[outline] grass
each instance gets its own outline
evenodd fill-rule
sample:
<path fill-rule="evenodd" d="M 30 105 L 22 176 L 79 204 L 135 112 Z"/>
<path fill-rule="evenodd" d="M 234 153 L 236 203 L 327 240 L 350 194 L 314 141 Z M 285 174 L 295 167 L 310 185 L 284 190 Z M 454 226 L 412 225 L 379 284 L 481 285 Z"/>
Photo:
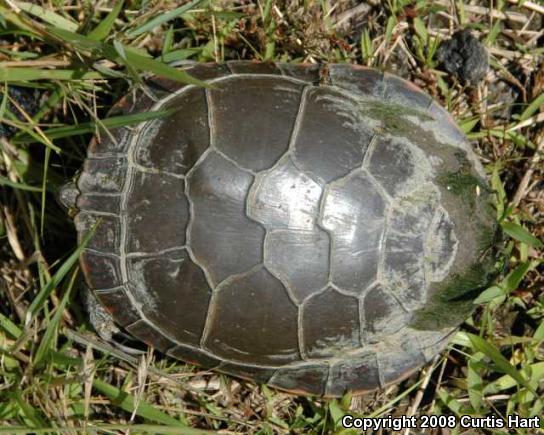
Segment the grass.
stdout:
<path fill-rule="evenodd" d="M 544 212 L 543 158 L 544 130 L 544 7 L 537 1 L 462 2 L 390 0 L 363 7 L 349 1 L 155 1 L 30 1 L 0 0 L 0 118 L 5 126 L 16 128 L 15 136 L 0 139 L 0 433 L 204 433 L 221 430 L 225 433 L 354 433 L 338 425 L 344 413 L 364 416 L 411 415 L 542 416 L 544 405 L 544 268 L 543 264 Z M 226 376 L 205 372 L 151 352 L 137 358 L 101 342 L 92 332 L 80 307 L 76 244 L 72 223 L 53 198 L 59 188 L 79 170 L 91 134 L 108 134 L 108 128 L 139 122 L 153 115 L 108 116 L 108 108 L 131 86 L 140 86 L 146 74 L 166 75 L 186 83 L 193 79 L 167 63 L 189 60 L 218 61 L 241 58 L 286 61 L 358 63 L 393 71 L 417 83 L 450 110 L 476 147 L 498 198 L 497 219 L 505 232 L 503 273 L 477 298 L 477 310 L 432 364 L 400 384 L 371 395 L 330 400 L 292 396 Z M 486 80 L 473 89 L 462 85 L 434 64 L 438 44 L 458 28 L 471 28 L 491 53 L 491 67 Z M 5 89 L 15 85 L 37 90 L 43 96 L 36 114 L 30 114 L 6 94 Z M 470 433 L 507 433 L 480 429 Z M 532 434 L 536 431 L 520 429 L 511 432 Z M 465 433 L 459 427 L 452 434 Z"/>

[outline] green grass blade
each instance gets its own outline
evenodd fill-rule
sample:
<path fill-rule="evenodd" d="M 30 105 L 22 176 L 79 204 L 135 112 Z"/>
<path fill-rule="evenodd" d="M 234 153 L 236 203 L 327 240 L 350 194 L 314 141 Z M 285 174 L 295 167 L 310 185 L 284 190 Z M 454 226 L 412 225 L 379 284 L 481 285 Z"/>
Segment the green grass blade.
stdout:
<path fill-rule="evenodd" d="M 110 12 L 92 31 L 87 34 L 88 37 L 94 40 L 100 41 L 106 39 L 110 33 L 117 18 L 124 4 L 124 0 L 117 0 L 113 8 Z"/>
<path fill-rule="evenodd" d="M 533 336 L 535 339 L 540 340 L 544 340 L 544 319 L 542 319 Z"/>
<path fill-rule="evenodd" d="M 483 381 L 479 372 L 478 367 L 478 361 L 474 360 L 469 360 L 467 364 L 467 376 L 466 380 L 469 399 L 472 406 L 476 412 L 479 412 L 482 405 L 483 395 Z"/>
<path fill-rule="evenodd" d="M 77 31 L 78 28 L 78 24 L 54 12 L 50 9 L 47 9 L 35 4 L 28 2 L 14 2 L 20 9 L 31 15 L 35 16 L 48 23 L 55 26 L 66 30 L 73 31 Z"/>
<path fill-rule="evenodd" d="M 21 329 L 7 317 L 0 313 L 0 328 L 13 338 L 16 339 L 20 337 L 22 333 Z"/>
<path fill-rule="evenodd" d="M 510 222 L 502 222 L 501 226 L 504 232 L 514 239 L 536 248 L 541 248 L 544 246 L 542 242 L 523 227 L 520 225 Z"/>
<path fill-rule="evenodd" d="M 182 83 L 191 84 L 203 87 L 213 87 L 203 81 L 194 78 L 183 70 L 174 68 L 140 53 L 134 48 L 117 44 L 117 48 L 112 45 L 96 41 L 83 35 L 77 34 L 59 28 L 48 27 L 48 30 L 53 36 L 82 49 L 97 51 L 103 56 L 115 62 L 119 62 L 119 49 L 121 46 L 125 56 L 123 62 L 138 70 L 151 72 L 159 76 L 178 81 Z M 3 78 L 0 73 L 0 80 Z"/>
<path fill-rule="evenodd" d="M 202 48 L 188 48 L 184 49 L 180 49 L 169 52 L 161 56 L 161 60 L 166 63 L 168 63 L 181 60 L 185 60 L 193 56 L 202 52 Z"/>
<path fill-rule="evenodd" d="M 361 34 L 360 45 L 362 57 L 362 60 L 365 62 L 371 59 L 372 59 L 374 52 L 371 38 L 368 29 L 365 28 Z"/>
<path fill-rule="evenodd" d="M 173 19 L 178 17 L 203 3 L 203 0 L 194 0 L 186 4 L 167 13 L 158 16 L 150 20 L 143 25 L 139 27 L 134 30 L 127 33 L 128 38 L 133 38 L 148 31 L 152 30 L 157 27 Z"/>
<path fill-rule="evenodd" d="M 0 104 L 0 123 L 3 120 L 5 115 L 7 106 L 8 98 L 8 91 L 9 91 L 7 82 L 4 83 L 4 88 L 2 96 L 2 100 Z"/>
<path fill-rule="evenodd" d="M 506 293 L 510 293 L 518 288 L 519 284 L 521 283 L 528 271 L 532 270 L 533 268 L 537 266 L 538 262 L 525 262 L 516 267 L 513 271 L 510 272 L 507 276 L 499 285 Z"/>
<path fill-rule="evenodd" d="M 161 52 L 162 55 L 166 54 L 172 50 L 172 46 L 174 42 L 174 26 L 170 25 L 168 30 L 165 35 L 163 45 Z"/>
<path fill-rule="evenodd" d="M 72 45 L 81 50 L 92 50 L 99 51 L 103 48 L 104 44 L 87 36 L 76 33 L 55 27 L 47 26 L 47 30 L 51 36 Z"/>
<path fill-rule="evenodd" d="M 496 370 L 509 375 L 518 383 L 534 393 L 534 391 L 525 378 L 521 374 L 500 352 L 496 347 L 477 335 L 466 333 L 473 347 L 478 351 L 484 354 L 494 362 Z"/>
<path fill-rule="evenodd" d="M 101 393 L 108 397 L 112 402 L 115 405 L 130 413 L 134 412 L 136 405 L 136 399 L 131 395 L 97 378 L 93 379 L 93 387 Z M 135 414 L 146 419 L 165 424 L 172 427 L 175 427 L 190 431 L 191 429 L 178 420 L 159 410 L 144 401 L 140 400 Z"/>
<path fill-rule="evenodd" d="M 496 285 L 493 285 L 482 292 L 478 296 L 473 303 L 475 305 L 484 304 L 501 297 L 505 297 L 505 292 L 503 288 Z"/>
<path fill-rule="evenodd" d="M 174 68 L 156 60 L 148 58 L 130 51 L 126 51 L 126 58 L 128 63 L 135 68 L 141 70 L 152 72 L 158 76 L 167 78 L 178 81 L 182 83 L 191 84 L 209 88 L 211 86 L 205 82 L 194 78 L 183 70 Z"/>
<path fill-rule="evenodd" d="M 51 278 L 42 288 L 33 300 L 28 309 L 26 323 L 28 325 L 33 317 L 42 308 L 50 294 L 60 283 L 76 263 L 100 223 L 100 219 L 91 229 L 87 234 L 80 245 L 59 268 Z"/>
<path fill-rule="evenodd" d="M 539 110 L 540 106 L 544 105 L 544 93 L 542 93 L 531 102 L 528 107 L 524 110 L 520 116 L 520 121 L 523 121 L 529 118 L 535 113 Z"/>
<path fill-rule="evenodd" d="M 39 411 L 30 404 L 25 401 L 21 395 L 21 390 L 16 390 L 11 398 L 11 399 L 15 401 L 20 409 L 20 413 L 26 421 L 33 428 L 38 428 L 46 426 L 46 424 Z M 30 434 L 34 430 L 28 431 Z"/>
<path fill-rule="evenodd" d="M 534 262 L 525 262 L 519 265 L 513 270 L 499 283 L 488 288 L 478 296 L 474 302 L 474 304 L 479 304 L 486 303 L 501 297 L 505 297 L 513 291 L 516 290 L 528 272 L 533 269 L 538 265 L 538 261 Z"/>
<path fill-rule="evenodd" d="M 46 194 L 47 190 L 47 186 L 48 172 L 51 152 L 51 148 L 46 147 L 45 152 L 43 170 L 42 184 L 41 201 L 40 229 L 40 234 L 42 238 L 44 233 L 45 219 L 45 213 L 47 200 L 47 196 Z"/>
<path fill-rule="evenodd" d="M 466 119 L 462 120 L 458 123 L 460 129 L 466 134 L 470 133 L 478 123 L 480 121 L 479 117 L 471 117 Z"/>
<path fill-rule="evenodd" d="M 506 198 L 506 192 L 504 188 L 504 184 L 503 184 L 499 174 L 499 169 L 498 165 L 494 165 L 493 170 L 491 177 L 491 186 L 497 197 L 496 205 L 497 209 L 497 217 L 499 220 L 503 218 L 505 210 Z"/>
<path fill-rule="evenodd" d="M 385 41 L 390 42 L 393 34 L 393 31 L 397 22 L 396 18 L 393 16 L 389 16 L 388 20 L 387 21 L 385 35 Z"/>
<path fill-rule="evenodd" d="M 490 30 L 485 40 L 485 44 L 489 47 L 493 46 L 495 44 L 496 40 L 502 29 L 502 24 L 500 20 L 498 20 L 494 23 L 493 27 Z"/>
<path fill-rule="evenodd" d="M 38 33 L 30 26 L 17 14 L 11 10 L 1 5 L 0 6 L 0 18 L 13 24 L 16 29 L 21 32 L 27 32 L 34 37 L 41 40 L 41 35 Z"/>
<path fill-rule="evenodd" d="M 80 80 L 89 80 L 102 78 L 102 74 L 95 72 L 84 72 L 80 70 L 44 69 L 13 67 L 0 67 L 0 81 L 9 82 L 17 82 L 43 80 L 61 80 L 65 81 Z"/>
<path fill-rule="evenodd" d="M 181 429 L 177 427 L 171 427 L 162 425 L 144 424 L 93 424 L 89 422 L 87 425 L 87 433 L 96 433 L 123 432 L 130 430 L 134 433 L 141 434 L 147 433 L 152 434 L 193 435 L 201 435 L 216 434 L 217 432 L 188 428 Z M 66 428 L 60 427 L 43 427 L 39 429 L 35 428 L 32 429 L 32 434 L 70 433 L 74 433 L 75 429 L 72 425 Z M 29 431 L 28 427 L 18 426 L 10 426 L 8 427 L 0 427 L 0 433 L 4 433 L 16 435 L 28 435 Z"/>
<path fill-rule="evenodd" d="M 3 176 L 0 176 L 0 185 L 8 186 L 13 188 L 16 189 L 34 192 L 42 192 L 42 188 L 28 185 L 23 183 L 14 182 Z"/>
<path fill-rule="evenodd" d="M 35 367 L 39 366 L 50 349 L 52 342 L 57 331 L 65 308 L 69 300 L 69 298 L 77 276 L 79 272 L 79 268 L 76 268 L 73 273 L 67 288 L 63 297 L 47 327 L 42 339 L 34 356 L 34 360 L 33 362 Z"/>
<path fill-rule="evenodd" d="M 437 394 L 441 401 L 455 414 L 459 416 L 461 413 L 462 407 L 459 401 L 451 394 L 444 388 L 440 388 L 437 390 Z"/>
<path fill-rule="evenodd" d="M 413 23 L 415 31 L 420 38 L 424 45 L 426 45 L 428 40 L 428 33 L 425 25 L 423 21 L 418 17 L 413 18 Z"/>
<path fill-rule="evenodd" d="M 482 392 L 486 395 L 497 394 L 498 392 L 506 390 L 515 387 L 517 383 L 516 380 L 509 375 L 504 375 L 486 385 Z M 531 382 L 538 384 L 544 377 L 544 362 L 538 362 L 529 366 L 531 370 Z"/>
<path fill-rule="evenodd" d="M 150 120 L 165 117 L 174 112 L 174 109 L 158 111 L 139 113 L 108 118 L 99 121 L 101 123 L 93 122 L 88 122 L 70 126 L 56 127 L 44 131 L 44 134 L 51 140 L 53 140 L 90 133 L 95 133 L 97 126 L 112 129 L 141 123 Z M 31 137 L 27 135 L 11 140 L 16 144 L 27 143 Z"/>

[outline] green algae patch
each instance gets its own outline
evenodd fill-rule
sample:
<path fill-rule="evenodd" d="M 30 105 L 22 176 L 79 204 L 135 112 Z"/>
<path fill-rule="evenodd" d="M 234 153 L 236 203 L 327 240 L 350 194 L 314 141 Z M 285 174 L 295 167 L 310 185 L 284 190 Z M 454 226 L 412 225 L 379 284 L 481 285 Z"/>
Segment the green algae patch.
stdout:
<path fill-rule="evenodd" d="M 455 152 L 455 158 L 458 164 L 458 170 L 454 171 L 446 172 L 437 176 L 436 181 L 442 187 L 465 200 L 471 199 L 474 203 L 478 195 L 478 187 L 480 190 L 480 194 L 491 194 L 492 190 L 488 186 L 486 182 L 477 175 L 476 176 L 472 166 L 468 160 L 465 152 Z"/>
<path fill-rule="evenodd" d="M 427 330 L 435 330 L 448 327 L 456 327 L 470 315 L 474 307 L 473 301 L 481 291 L 485 289 L 495 276 L 495 272 L 491 263 L 493 258 L 489 258 L 483 263 L 476 263 L 463 274 L 455 274 L 446 280 L 438 285 L 433 295 L 425 308 L 417 311 L 411 325 L 414 329 Z"/>
<path fill-rule="evenodd" d="M 402 136 L 409 136 L 413 130 L 415 125 L 412 121 L 404 118 L 404 116 L 415 116 L 419 118 L 423 121 L 432 121 L 433 117 L 420 110 L 410 108 L 396 103 L 364 100 L 366 101 L 359 103 L 359 108 L 364 117 L 368 117 L 382 123 L 382 128 L 387 132 L 392 134 L 396 133 Z"/>
<path fill-rule="evenodd" d="M 431 295 L 427 305 L 416 313 L 412 325 L 415 329 L 432 330 L 448 327 L 456 327 L 470 315 L 474 307 L 473 301 L 489 284 L 499 274 L 496 267 L 498 246 L 501 234 L 499 226 L 495 219 L 496 213 L 495 195 L 482 178 L 476 175 L 464 153 L 458 152 L 455 157 L 459 166 L 456 171 L 445 172 L 437 176 L 435 181 L 447 194 L 450 210 L 455 210 L 460 207 L 469 209 L 471 216 L 464 219 L 466 227 L 459 227 L 459 231 L 473 236 L 465 238 L 466 260 L 442 282 L 432 284 L 430 290 Z"/>
<path fill-rule="evenodd" d="M 494 233 L 493 238 L 487 239 L 487 246 L 482 246 L 483 253 L 480 259 L 469 267 L 464 273 L 455 273 L 441 283 L 437 283 L 431 286 L 432 295 L 425 308 L 417 311 L 411 325 L 414 329 L 427 330 L 434 330 L 449 327 L 456 327 L 469 316 L 474 308 L 473 302 L 476 298 L 499 273 L 495 265 L 495 249 L 494 245 L 496 238 Z"/>
<path fill-rule="evenodd" d="M 478 177 L 468 172 L 461 171 L 455 172 L 451 172 L 438 176 L 437 179 L 438 184 L 442 186 L 449 191 L 466 199 L 476 195 L 476 188 L 478 187 L 486 192 L 490 192 L 489 189 L 483 181 Z"/>

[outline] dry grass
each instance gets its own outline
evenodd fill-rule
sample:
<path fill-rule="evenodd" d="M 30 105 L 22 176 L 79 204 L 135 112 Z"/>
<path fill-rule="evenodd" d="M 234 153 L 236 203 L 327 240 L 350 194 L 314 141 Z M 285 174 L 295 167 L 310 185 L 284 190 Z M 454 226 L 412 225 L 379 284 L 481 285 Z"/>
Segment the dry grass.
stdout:
<path fill-rule="evenodd" d="M 0 0 L 0 87 L 20 85 L 40 90 L 42 102 L 34 116 L 4 96 L 0 101 L 0 119 L 19 133 L 0 141 L 0 433 L 76 433 L 87 430 L 108 433 L 202 433 L 199 429 L 236 433 L 352 433 L 339 428 L 338 420 L 346 411 L 366 416 L 441 414 L 504 415 L 514 413 L 524 416 L 542 415 L 544 368 L 544 275 L 542 240 L 544 236 L 544 30 L 544 6 L 539 2 L 509 0 L 496 2 L 435 0 L 431 2 L 398 0 L 372 1 L 359 5 L 354 1 L 197 1 L 174 17 L 165 14 L 188 3 L 173 1 L 128 1 L 117 9 L 112 1 L 36 1 L 43 9 L 30 8 L 30 3 Z M 452 112 L 473 143 L 487 170 L 498 200 L 498 217 L 507 235 L 503 248 L 505 260 L 503 273 L 481 298 L 482 303 L 447 349 L 431 366 L 403 382 L 376 394 L 333 401 L 291 396 L 218 374 L 204 372 L 150 352 L 137 359 L 103 343 L 92 333 L 78 302 L 73 253 L 76 247 L 73 226 L 53 198 L 59 187 L 79 169 L 91 134 L 112 121 L 106 120 L 108 107 L 131 86 L 139 86 L 141 73 L 171 73 L 160 63 L 186 60 L 219 61 L 238 58 L 306 62 L 353 62 L 393 71 L 424 88 Z M 486 45 L 492 60 L 486 79 L 473 88 L 462 85 L 434 64 L 437 44 L 458 29 L 468 27 Z M 95 43 L 79 39 L 73 32 L 93 37 Z M 471 340 L 467 332 L 481 336 L 483 340 Z M 144 53 L 150 53 L 158 62 L 150 62 Z"/>

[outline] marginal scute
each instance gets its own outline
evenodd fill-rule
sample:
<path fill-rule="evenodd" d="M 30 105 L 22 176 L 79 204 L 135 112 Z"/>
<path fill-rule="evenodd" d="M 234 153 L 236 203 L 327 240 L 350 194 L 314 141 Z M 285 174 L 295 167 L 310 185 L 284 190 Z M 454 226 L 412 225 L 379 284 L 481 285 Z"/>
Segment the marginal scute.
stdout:
<path fill-rule="evenodd" d="M 109 289 L 95 290 L 93 293 L 100 302 L 112 316 L 116 322 L 122 326 L 126 326 L 135 322 L 140 319 L 140 315 L 132 304 L 128 295 L 126 286 L 121 286 Z"/>
<path fill-rule="evenodd" d="M 126 328 L 131 334 L 150 346 L 151 346 L 161 351 L 165 351 L 173 346 L 173 342 L 171 341 L 159 331 L 151 326 L 146 320 L 141 319 L 131 324 L 126 326 Z"/>
<path fill-rule="evenodd" d="M 102 254 L 85 249 L 80 258 L 81 267 L 86 279 L 89 288 L 93 290 L 110 288 L 120 286 L 122 283 L 120 264 L 119 258 L 115 256 Z"/>
<path fill-rule="evenodd" d="M 413 329 L 408 329 L 406 336 L 413 337 L 421 351 L 427 363 L 430 362 L 438 353 L 442 351 L 447 344 L 448 338 L 452 332 L 450 328 L 444 329 L 434 331 L 430 331 Z"/>
<path fill-rule="evenodd" d="M 394 197 L 411 191 L 427 181 L 432 174 L 430 164 L 423 152 L 414 146 L 398 138 L 387 136 L 378 136 L 368 163 L 367 169 L 389 194 Z"/>
<path fill-rule="evenodd" d="M 90 231 L 94 231 L 89 241 L 86 246 L 89 249 L 108 254 L 119 254 L 120 248 L 120 232 L 121 234 L 120 220 L 118 217 L 108 216 L 99 216 L 83 212 L 77 214 L 74 220 L 75 225 L 78 232 L 78 243 L 82 243 L 83 239 L 88 235 Z"/>
<path fill-rule="evenodd" d="M 213 369 L 218 367 L 222 362 L 221 360 L 201 350 L 200 348 L 196 348 L 182 345 L 178 345 L 165 352 L 169 355 L 180 360 L 184 361 L 188 363 L 197 365 L 206 369 Z"/>
<path fill-rule="evenodd" d="M 135 299 L 141 306 L 141 310 L 148 319 L 161 327 L 169 336 L 174 337 L 177 341 L 198 346 L 200 341 L 206 318 L 211 292 L 203 272 L 200 268 L 191 261 L 186 251 L 182 250 L 149 257 L 137 257 L 128 259 L 129 288 Z"/>
<path fill-rule="evenodd" d="M 310 394 L 320 396 L 324 394 L 328 375 L 329 366 L 324 364 L 308 363 L 301 363 L 296 365 L 284 367 L 277 370 L 268 383 L 273 387 L 292 392 L 296 392 L 302 394 Z"/>
<path fill-rule="evenodd" d="M 184 69 L 192 76 L 200 80 L 212 80 L 227 76 L 231 74 L 229 69 L 226 64 L 208 63 L 195 63 L 195 64 L 187 66 Z"/>
<path fill-rule="evenodd" d="M 87 158 L 85 161 L 83 171 L 78 179 L 77 185 L 79 190 L 83 193 L 90 192 L 101 193 L 120 193 L 122 189 L 126 175 L 127 165 L 126 158 L 122 157 L 109 157 L 105 158 Z"/>
<path fill-rule="evenodd" d="M 360 393 L 374 390 L 380 387 L 380 375 L 375 353 L 373 350 L 365 351 L 363 350 L 357 354 L 339 361 L 333 364 L 330 369 L 326 392 L 326 396 L 339 397 L 343 396 L 346 392 L 351 391 Z"/>
<path fill-rule="evenodd" d="M 135 145 L 135 162 L 145 168 L 177 175 L 184 175 L 189 171 L 208 147 L 210 143 L 208 117 L 208 110 L 205 90 L 201 88 L 190 88 L 160 105 L 159 110 L 173 110 L 172 114 L 164 119 L 147 122 L 141 130 L 138 137 L 138 141 Z"/>
<path fill-rule="evenodd" d="M 410 108 L 420 110 L 424 112 L 428 109 L 432 101 L 432 98 L 418 87 L 412 83 L 397 76 L 388 73 L 384 73 L 385 95 L 384 100 L 391 103 L 401 104 Z"/>
<path fill-rule="evenodd" d="M 385 85 L 383 82 L 383 73 L 377 70 L 371 69 L 366 67 L 346 64 L 328 65 L 328 71 L 332 84 L 364 98 L 373 98 L 380 99 L 384 96 Z"/>
<path fill-rule="evenodd" d="M 481 163 L 463 132 L 459 128 L 454 118 L 447 110 L 440 106 L 437 102 L 433 101 L 427 111 L 429 119 L 421 118 L 421 127 L 425 130 L 432 133 L 436 141 L 444 146 L 453 146 L 463 153 L 464 158 L 468 161 L 477 174 L 484 180 L 488 177 Z M 454 151 L 449 151 L 452 155 Z"/>
<path fill-rule="evenodd" d="M 128 193 L 125 214 L 127 218 L 127 252 L 143 252 L 150 253 L 184 246 L 186 241 L 186 229 L 189 219 L 189 203 L 184 193 L 185 180 L 163 174 L 150 173 L 134 171 L 130 192 Z"/>
<path fill-rule="evenodd" d="M 79 210 L 92 212 L 103 215 L 104 214 L 111 214 L 120 215 L 121 194 L 110 194 L 106 195 L 102 194 L 86 193 L 84 194 L 78 194 L 76 201 L 76 208 Z"/>
<path fill-rule="evenodd" d="M 320 76 L 320 64 L 304 64 L 282 63 L 278 63 L 277 66 L 281 71 L 284 75 L 307 82 L 308 84 L 317 85 L 319 84 Z"/>
<path fill-rule="evenodd" d="M 381 254 L 381 241 L 384 224 L 383 220 L 385 205 L 383 198 L 368 178 L 361 170 L 331 185 L 323 200 L 322 220 L 321 224 L 331 235 L 332 241 L 331 264 L 331 271 L 332 281 L 343 289 L 357 293 L 361 292 L 375 281 L 378 265 L 378 260 Z"/>
<path fill-rule="evenodd" d="M 408 334 L 403 334 L 396 342 L 394 346 L 386 347 L 382 347 L 377 354 L 380 370 L 380 374 L 384 385 L 389 384 L 407 376 L 413 371 L 426 362 L 424 355 L 412 336 Z"/>
<path fill-rule="evenodd" d="M 155 99 L 149 94 L 140 89 L 133 89 L 123 97 L 121 101 L 112 108 L 109 114 L 111 116 L 127 115 L 134 113 L 141 113 L 150 110 L 155 103 Z"/>
<path fill-rule="evenodd" d="M 364 155 L 374 133 L 370 127 L 359 113 L 357 102 L 330 88 L 313 87 L 307 91 L 299 126 L 294 135 L 294 155 L 295 161 L 301 168 L 322 184 L 327 183 L 344 176 L 362 164 Z"/>
<path fill-rule="evenodd" d="M 345 353 L 360 347 L 359 303 L 356 298 L 341 294 L 329 287 L 323 292 L 309 298 L 302 307 L 302 319 L 303 343 L 306 354 L 311 358 L 340 357 Z"/>
<path fill-rule="evenodd" d="M 100 137 L 94 137 L 89 145 L 88 152 L 88 156 L 98 156 L 106 154 L 116 154 L 125 153 L 129 147 L 132 131 L 132 127 L 117 127 L 119 128 L 109 129 L 107 133 L 102 133 Z"/>
<path fill-rule="evenodd" d="M 124 154 L 128 151 L 135 126 L 125 126 L 121 127 L 108 129 L 108 132 L 102 131 L 92 139 L 88 152 L 90 157 L 95 156 L 113 154 Z M 155 102 L 148 94 L 140 90 L 134 89 L 114 105 L 107 115 L 110 117 L 120 116 L 135 113 L 143 113 L 149 111 Z"/>
<path fill-rule="evenodd" d="M 299 360 L 297 321 L 297 308 L 290 300 L 282 284 L 265 269 L 262 267 L 249 273 L 232 278 L 216 290 L 209 313 L 210 323 L 205 343 L 205 347 L 220 357 L 250 364 L 277 365 Z"/>
<path fill-rule="evenodd" d="M 217 83 L 218 89 L 209 90 L 209 108 L 213 119 L 211 144 L 246 169 L 259 171 L 270 168 L 288 150 L 291 134 L 299 108 L 301 95 L 304 84 L 288 81 L 281 77 L 256 76 L 236 77 Z M 251 122 L 232 123 L 233 112 L 241 119 L 251 119 Z M 239 91 L 243 86 L 243 92 Z"/>
<path fill-rule="evenodd" d="M 428 113 L 431 118 L 426 124 L 431 125 L 435 133 L 438 133 L 448 140 L 445 142 L 453 145 L 462 144 L 466 144 L 467 149 L 473 154 L 473 152 L 467 143 L 467 139 L 457 125 L 451 114 L 437 103 L 433 101 L 428 108 Z"/>
<path fill-rule="evenodd" d="M 270 74 L 279 75 L 281 72 L 274 63 L 270 62 L 259 62 L 248 60 L 241 60 L 237 61 L 227 61 L 227 64 L 232 73 L 237 74 Z"/>
<path fill-rule="evenodd" d="M 277 368 L 273 367 L 258 366 L 250 365 L 243 365 L 235 363 L 230 363 L 226 362 L 221 364 L 217 369 L 223 373 L 230 374 L 244 379 L 251 380 L 258 383 L 268 383 L 273 374 L 276 372 Z"/>
<path fill-rule="evenodd" d="M 380 341 L 385 337 L 391 336 L 403 328 L 406 327 L 411 317 L 400 305 L 396 299 L 379 284 L 367 292 L 364 298 L 363 311 L 365 339 L 372 344 Z"/>
<path fill-rule="evenodd" d="M 262 262 L 263 254 L 264 229 L 245 215 L 246 197 L 253 180 L 253 176 L 242 170 L 215 152 L 210 152 L 187 178 L 189 198 L 192 204 L 192 217 L 189 231 L 190 247 L 199 265 L 205 268 L 214 286 L 231 275 L 241 273 Z"/>
<path fill-rule="evenodd" d="M 251 218 L 261 223 L 268 228 L 287 228 L 298 231 L 311 231 L 315 225 L 315 219 L 318 213 L 320 196 L 321 198 L 322 188 L 310 178 L 295 167 L 290 157 L 285 157 L 271 170 L 258 174 L 248 197 L 247 213 Z"/>
<path fill-rule="evenodd" d="M 288 286 L 297 302 L 301 303 L 303 299 L 323 288 L 327 284 L 329 272 L 329 236 L 323 231 L 316 227 L 312 230 L 307 231 L 291 230 L 276 230 L 268 233 L 265 244 L 265 266 L 277 277 Z"/>
<path fill-rule="evenodd" d="M 184 66 L 180 67 L 193 77 L 199 80 L 205 81 L 214 80 L 232 74 L 226 64 L 206 63 L 199 63 L 195 62 Z M 174 80 L 163 77 L 154 77 L 146 83 L 154 97 L 157 99 L 162 99 L 171 96 L 171 94 L 194 85 L 186 85 Z"/>

